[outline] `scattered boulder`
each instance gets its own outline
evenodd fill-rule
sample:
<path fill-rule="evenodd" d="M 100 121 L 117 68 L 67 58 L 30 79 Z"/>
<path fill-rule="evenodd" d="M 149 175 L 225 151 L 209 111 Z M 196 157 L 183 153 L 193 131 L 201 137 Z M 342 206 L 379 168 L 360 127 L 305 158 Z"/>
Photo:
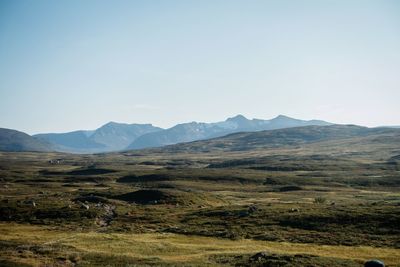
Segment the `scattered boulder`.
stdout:
<path fill-rule="evenodd" d="M 264 252 L 259 252 L 250 257 L 250 260 L 253 261 L 262 261 L 264 259 L 268 258 L 269 254 L 267 252 L 263 251 Z"/>
<path fill-rule="evenodd" d="M 112 205 L 104 204 L 103 209 L 104 207 L 104 214 L 96 219 L 96 223 L 102 227 L 105 227 L 110 225 L 113 220 L 117 215 L 115 211 L 116 207 Z"/>
<path fill-rule="evenodd" d="M 298 208 L 292 208 L 288 211 L 291 212 L 300 212 L 300 209 Z"/>
<path fill-rule="evenodd" d="M 33 206 L 31 207 L 36 207 L 36 202 L 32 200 L 28 200 L 23 203 Z"/>
<path fill-rule="evenodd" d="M 81 209 L 84 209 L 89 210 L 90 206 L 84 203 L 81 203 Z"/>
<path fill-rule="evenodd" d="M 369 260 L 371 261 L 367 261 L 364 265 L 364 267 L 385 267 L 385 266 L 384 262 L 383 262 L 379 260 Z"/>
<path fill-rule="evenodd" d="M 74 199 L 74 201 L 81 202 L 98 203 L 109 203 L 108 199 L 107 199 L 103 197 L 98 196 L 91 194 L 89 195 L 80 196 Z"/>
<path fill-rule="evenodd" d="M 249 205 L 248 212 L 249 213 L 251 213 L 249 214 L 256 212 L 258 209 L 256 206 L 252 205 L 250 207 Z"/>

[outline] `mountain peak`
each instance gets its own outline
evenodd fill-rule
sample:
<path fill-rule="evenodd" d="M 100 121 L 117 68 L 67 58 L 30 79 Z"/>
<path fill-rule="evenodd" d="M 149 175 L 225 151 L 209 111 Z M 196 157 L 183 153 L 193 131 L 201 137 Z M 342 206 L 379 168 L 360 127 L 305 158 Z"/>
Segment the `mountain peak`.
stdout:
<path fill-rule="evenodd" d="M 239 114 L 235 116 L 227 119 L 227 121 L 241 122 L 242 121 L 248 121 L 248 119 L 244 116 L 240 114 Z"/>
<path fill-rule="evenodd" d="M 100 128 L 110 126 L 114 126 L 123 125 L 126 123 L 120 123 L 113 121 L 111 121 L 101 126 Z"/>
<path fill-rule="evenodd" d="M 294 119 L 292 118 L 281 114 L 276 117 L 273 119 Z"/>

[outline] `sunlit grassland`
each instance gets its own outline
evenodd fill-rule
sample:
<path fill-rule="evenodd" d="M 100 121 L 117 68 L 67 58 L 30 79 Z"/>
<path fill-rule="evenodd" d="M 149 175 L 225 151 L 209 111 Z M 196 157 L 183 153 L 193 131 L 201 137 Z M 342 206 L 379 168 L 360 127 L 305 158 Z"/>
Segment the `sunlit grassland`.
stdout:
<path fill-rule="evenodd" d="M 254 253 L 258 251 L 266 251 L 279 254 L 305 254 L 342 259 L 349 259 L 362 262 L 368 259 L 373 255 L 383 260 L 390 266 L 400 266 L 400 249 L 388 248 L 380 248 L 364 246 L 338 246 L 261 241 L 247 239 L 233 240 L 209 237 L 189 236 L 167 233 L 155 233 L 135 234 L 88 232 L 69 232 L 61 231 L 42 226 L 25 225 L 10 223 L 0 223 L 0 241 L 9 241 L 32 246 L 64 248 L 58 253 L 66 259 L 70 255 L 82 257 L 86 254 L 100 254 L 106 257 L 124 256 L 134 259 L 152 259 L 156 258 L 167 263 L 207 263 L 209 255 L 222 254 Z M 38 263 L 46 259 L 42 258 L 21 258 L 21 262 Z M 16 260 L 20 255 L 16 252 L 8 252 L 7 257 Z"/>

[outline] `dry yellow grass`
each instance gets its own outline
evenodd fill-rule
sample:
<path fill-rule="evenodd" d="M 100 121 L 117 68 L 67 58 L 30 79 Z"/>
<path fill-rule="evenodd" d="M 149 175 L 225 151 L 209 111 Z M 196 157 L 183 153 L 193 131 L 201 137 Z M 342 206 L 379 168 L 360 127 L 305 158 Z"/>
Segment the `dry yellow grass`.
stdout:
<path fill-rule="evenodd" d="M 152 258 L 156 257 L 168 262 L 206 262 L 209 255 L 223 253 L 251 253 L 261 251 L 267 251 L 280 254 L 308 254 L 321 256 L 364 261 L 373 258 L 381 259 L 390 266 L 400 266 L 400 249 L 388 248 L 378 248 L 365 246 L 357 247 L 304 244 L 281 242 L 258 241 L 245 239 L 241 240 L 230 240 L 218 238 L 155 233 L 137 234 L 86 232 L 85 233 L 73 232 L 68 233 L 40 226 L 0 223 L 0 239 L 4 241 L 16 241 L 40 245 L 48 245 L 57 244 L 71 246 L 83 253 L 88 252 L 100 253 L 106 255 L 115 255 L 139 258 Z"/>

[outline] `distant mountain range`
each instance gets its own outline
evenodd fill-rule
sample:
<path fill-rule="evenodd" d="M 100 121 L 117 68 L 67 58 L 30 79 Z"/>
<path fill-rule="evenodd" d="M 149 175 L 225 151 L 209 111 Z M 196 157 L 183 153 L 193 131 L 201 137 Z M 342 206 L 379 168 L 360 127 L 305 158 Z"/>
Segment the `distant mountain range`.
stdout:
<path fill-rule="evenodd" d="M 180 124 L 166 130 L 145 134 L 139 137 L 130 144 L 126 149 L 138 149 L 154 147 L 159 147 L 179 143 L 212 138 L 226 135 L 231 133 L 242 132 L 250 132 L 295 127 L 313 125 L 325 126 L 332 124 L 327 122 L 318 120 L 312 120 L 308 121 L 290 118 L 286 116 L 280 115 L 273 119 L 269 120 L 254 119 L 250 120 L 241 115 L 237 115 L 224 121 L 215 123 L 201 123 L 195 122 Z"/>
<path fill-rule="evenodd" d="M 65 133 L 58 133 L 38 134 L 33 136 L 39 139 L 44 140 L 52 144 L 57 151 L 77 153 L 95 153 L 116 151 L 125 149 L 128 146 L 138 137 L 148 133 L 157 132 L 162 130 L 161 128 L 155 127 L 150 124 L 128 124 L 122 123 L 110 122 L 93 131 L 86 131 L 82 130 Z"/>
<path fill-rule="evenodd" d="M 380 128 L 370 128 L 354 125 L 331 125 L 327 126 L 312 126 L 296 127 L 256 132 L 252 132 L 234 133 L 221 137 L 210 139 L 177 144 L 154 149 L 155 152 L 177 153 L 188 152 L 192 153 L 215 152 L 252 151 L 259 149 L 269 149 L 287 147 L 299 146 L 307 144 L 325 141 L 346 140 L 353 140 L 359 144 L 362 143 L 362 138 L 374 138 L 368 141 L 378 143 L 391 141 L 394 144 L 400 142 L 400 129 L 379 127 Z"/>
<path fill-rule="evenodd" d="M 278 129 L 313 125 L 316 126 L 323 126 L 332 125 L 331 123 L 319 120 L 300 120 L 281 115 L 269 120 L 253 119 L 248 119 L 241 115 L 237 115 L 224 121 L 213 123 L 206 123 L 194 122 L 179 124 L 166 130 L 149 124 L 130 124 L 110 122 L 95 130 L 88 131 L 82 130 L 64 133 L 53 133 L 39 134 L 32 136 L 26 135 L 25 138 L 30 137 L 31 142 L 35 142 L 42 145 L 29 148 L 37 151 L 47 151 L 51 150 L 55 151 L 77 153 L 96 153 L 136 149 L 151 148 L 198 140 L 202 140 L 219 137 L 234 133 L 243 132 L 253 132 Z M 0 141 L 5 144 L 1 150 L 12 150 L 18 146 L 15 140 L 11 140 L 7 137 L 0 136 Z M 7 146 L 6 143 L 12 141 L 13 145 Z M 25 148 L 22 144 L 20 148 Z"/>

